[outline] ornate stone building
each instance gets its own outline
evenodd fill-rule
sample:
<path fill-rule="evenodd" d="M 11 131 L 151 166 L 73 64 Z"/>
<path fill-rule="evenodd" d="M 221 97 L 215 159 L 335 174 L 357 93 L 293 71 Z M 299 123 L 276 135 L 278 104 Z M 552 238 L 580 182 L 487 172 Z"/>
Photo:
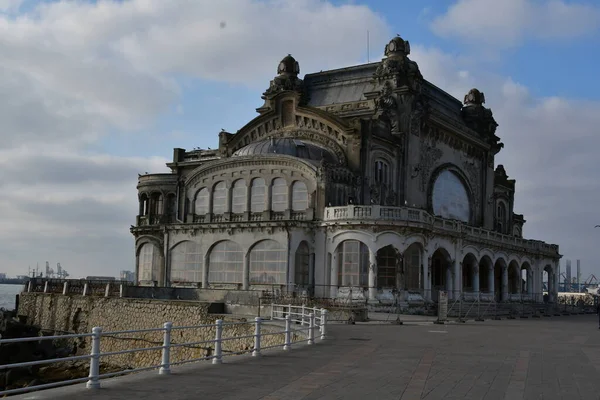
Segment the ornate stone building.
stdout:
<path fill-rule="evenodd" d="M 469 90 L 462 103 L 423 78 L 416 63 L 409 59 L 409 42 L 395 36 L 386 47 L 383 61 L 311 74 L 299 79 L 299 63 L 289 54 L 277 66 L 277 75 L 262 96 L 264 104 L 256 110 L 259 115 L 235 133 L 220 131 L 218 150 L 175 150 L 169 173 L 140 175 L 138 184 L 140 207 L 136 225 L 131 230 L 136 240 L 137 281 L 143 285 L 295 290 L 326 297 L 351 296 L 385 302 L 396 296 L 407 302 L 435 301 L 440 290 L 447 290 L 450 298 L 508 301 L 524 298 L 541 302 L 548 288 L 550 301 L 556 298 L 556 279 L 560 256 L 557 246 L 523 238 L 524 216 L 514 213 L 515 180 L 509 179 L 503 165 L 494 166 L 494 156 L 504 147 L 496 133 L 497 124 L 479 89 Z"/>

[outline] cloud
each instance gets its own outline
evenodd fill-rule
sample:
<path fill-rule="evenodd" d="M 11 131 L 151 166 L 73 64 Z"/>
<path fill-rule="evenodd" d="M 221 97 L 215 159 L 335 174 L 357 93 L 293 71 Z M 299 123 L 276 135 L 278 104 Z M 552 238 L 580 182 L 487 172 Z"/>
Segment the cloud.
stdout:
<path fill-rule="evenodd" d="M 148 135 L 175 138 L 197 129 L 189 127 L 168 128 L 163 134 L 155 132 L 157 119 L 166 114 L 189 114 L 195 112 L 183 95 L 206 80 L 266 89 L 280 59 L 290 52 L 299 60 L 303 72 L 360 63 L 366 56 L 363 45 L 366 29 L 370 31 L 372 43 L 385 42 L 390 35 L 385 19 L 362 5 L 334 5 L 325 1 L 270 0 L 266 1 L 236 0 L 197 0 L 59 1 L 34 3 L 11 0 L 0 0 L 0 149 L 0 186 L 4 193 L 0 201 L 0 263 L 8 274 L 26 273 L 26 266 L 46 261 L 59 262 L 75 276 L 118 274 L 119 269 L 133 269 L 133 236 L 128 232 L 137 212 L 136 177 L 141 172 L 166 172 L 165 159 L 138 156 L 139 149 L 119 149 L 120 157 L 111 156 L 106 144 L 119 135 L 138 135 L 148 143 Z M 130 139 L 118 142 L 136 143 Z"/>
<path fill-rule="evenodd" d="M 523 231 L 526 238 L 542 240 L 560 245 L 560 251 L 566 258 L 581 259 L 583 269 L 589 273 L 594 271 L 598 233 L 593 227 L 600 222 L 597 210 L 597 202 L 600 197 L 600 181 L 597 174 L 600 169 L 600 157 L 597 150 L 600 146 L 600 136 L 596 135 L 600 121 L 600 102 L 558 97 L 539 98 L 532 95 L 526 86 L 508 77 L 492 73 L 483 69 L 472 69 L 473 59 L 459 58 L 436 49 L 414 46 L 412 58 L 418 62 L 424 77 L 459 99 L 472 87 L 477 87 L 485 93 L 487 107 L 491 108 L 499 125 L 497 132 L 505 146 L 496 158 L 496 165 L 504 164 L 509 177 L 516 180 L 515 213 L 523 213 L 527 222 Z"/>
<path fill-rule="evenodd" d="M 535 39 L 548 40 L 569 39 L 587 35 L 597 32 L 600 26 L 600 8 L 590 4 L 580 4 L 558 0 L 543 1 L 539 0 L 460 0 L 448 8 L 446 13 L 433 19 L 431 26 L 434 32 L 440 36 L 451 36 L 460 38 L 470 42 L 505 47 L 515 46 L 526 40 Z"/>

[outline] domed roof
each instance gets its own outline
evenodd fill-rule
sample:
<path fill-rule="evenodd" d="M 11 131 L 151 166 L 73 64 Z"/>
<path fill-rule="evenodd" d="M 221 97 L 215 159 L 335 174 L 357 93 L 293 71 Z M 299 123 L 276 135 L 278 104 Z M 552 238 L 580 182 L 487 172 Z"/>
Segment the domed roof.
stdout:
<path fill-rule="evenodd" d="M 269 155 L 288 155 L 307 160 L 319 162 L 324 159 L 327 163 L 336 164 L 340 163 L 337 157 L 330 151 L 316 144 L 298 139 L 290 138 L 270 138 L 268 139 L 251 143 L 235 152 L 233 156 Z"/>
<path fill-rule="evenodd" d="M 410 55 L 410 46 L 409 42 L 404 40 L 398 35 L 392 39 L 386 46 L 384 52 L 386 56 L 397 54 Z"/>
<path fill-rule="evenodd" d="M 279 64 L 276 72 L 280 75 L 286 74 L 287 75 L 292 75 L 296 76 L 300 73 L 300 69 L 299 64 L 290 54 L 283 58 Z"/>

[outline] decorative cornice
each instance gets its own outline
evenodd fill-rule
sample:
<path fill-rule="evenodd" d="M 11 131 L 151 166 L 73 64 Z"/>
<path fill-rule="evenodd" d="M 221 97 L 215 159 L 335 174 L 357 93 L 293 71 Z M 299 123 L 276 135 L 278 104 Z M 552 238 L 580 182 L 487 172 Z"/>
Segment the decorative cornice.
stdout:
<path fill-rule="evenodd" d="M 213 161 L 205 164 L 196 169 L 185 179 L 185 186 L 193 186 L 203 177 L 212 173 L 238 167 L 257 167 L 266 168 L 276 166 L 292 168 L 298 170 L 307 175 L 316 177 L 317 167 L 311 163 L 295 157 L 286 155 L 260 156 L 254 156 L 232 157 L 225 159 Z"/>

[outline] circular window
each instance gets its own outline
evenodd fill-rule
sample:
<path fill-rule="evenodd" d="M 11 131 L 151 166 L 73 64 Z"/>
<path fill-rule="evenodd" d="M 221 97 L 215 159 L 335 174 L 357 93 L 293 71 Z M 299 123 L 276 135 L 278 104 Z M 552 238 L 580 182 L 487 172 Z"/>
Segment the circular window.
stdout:
<path fill-rule="evenodd" d="M 434 214 L 443 218 L 460 220 L 468 223 L 470 220 L 470 205 L 468 193 L 464 185 L 456 174 L 447 169 L 439 174 L 433 186 L 432 201 L 432 205 Z"/>

